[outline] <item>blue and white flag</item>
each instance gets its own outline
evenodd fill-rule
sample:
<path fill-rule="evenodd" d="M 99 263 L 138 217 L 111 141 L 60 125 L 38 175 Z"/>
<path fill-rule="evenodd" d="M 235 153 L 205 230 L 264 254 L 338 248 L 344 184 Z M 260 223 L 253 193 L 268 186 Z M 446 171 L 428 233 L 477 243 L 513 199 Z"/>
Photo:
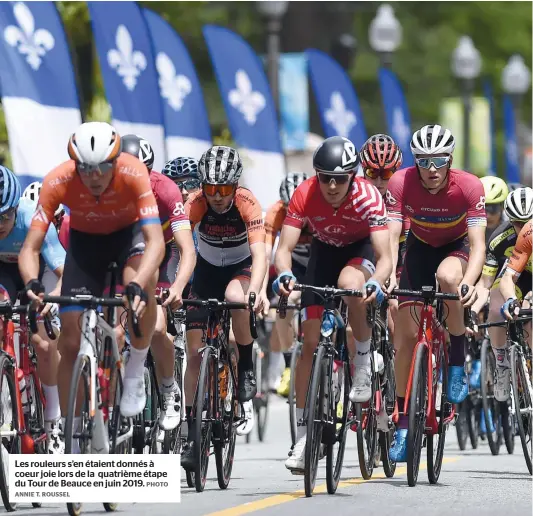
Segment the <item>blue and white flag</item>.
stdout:
<path fill-rule="evenodd" d="M 343 136 L 349 138 L 359 151 L 367 139 L 367 135 L 357 96 L 353 85 L 349 77 L 340 65 L 333 59 L 323 52 L 313 49 L 306 50 L 311 80 L 324 132 L 326 137 L 337 136 Z"/>
<path fill-rule="evenodd" d="M 496 175 L 497 160 L 496 155 L 496 135 L 495 122 L 494 101 L 494 97 L 492 85 L 488 78 L 483 81 L 484 94 L 489 104 L 490 128 L 490 144 L 491 148 L 490 165 L 487 171 L 487 175 Z"/>
<path fill-rule="evenodd" d="M 251 190 L 258 199 L 264 211 L 279 198 L 279 188 L 281 181 L 285 176 L 285 164 L 282 152 L 276 112 L 268 83 L 261 61 L 249 45 L 240 36 L 225 28 L 206 24 L 203 30 L 222 96 L 232 135 L 238 146 L 244 162 L 244 170 L 242 184 Z"/>
<path fill-rule="evenodd" d="M 410 142 L 412 135 L 410 117 L 408 106 L 400 83 L 393 71 L 382 67 L 379 71 L 379 79 L 381 90 L 384 109 L 389 133 L 400 147 L 403 155 L 403 167 L 414 166 L 414 160 L 410 148 Z"/>
<path fill-rule="evenodd" d="M 168 159 L 172 159 L 179 156 L 188 156 L 198 159 L 212 144 L 210 127 L 201 87 L 193 63 L 185 46 L 180 37 L 166 21 L 154 12 L 143 8 L 143 13 L 150 33 L 158 78 L 162 105 L 166 148 Z"/>
<path fill-rule="evenodd" d="M 149 141 L 154 151 L 155 158 L 154 169 L 160 171 L 166 160 L 161 99 L 159 94 L 158 79 L 155 67 L 148 30 L 140 9 L 135 2 L 105 1 L 107 2 L 88 2 L 94 36 L 104 83 L 106 95 L 112 111 L 112 123 L 121 135 L 134 133 Z"/>
<path fill-rule="evenodd" d="M 520 183 L 520 162 L 519 149 L 516 131 L 516 122 L 512 99 L 509 95 L 504 95 L 503 99 L 504 113 L 504 127 L 505 149 L 505 164 L 506 182 L 511 183 Z"/>
<path fill-rule="evenodd" d="M 52 169 L 68 159 L 67 148 L 68 139 L 81 123 L 79 103 L 69 51 L 62 23 L 54 2 L 0 2 L 0 79 L 2 100 L 9 140 L 9 145 L 14 172 L 19 176 L 23 187 L 36 180 L 40 180 Z"/>

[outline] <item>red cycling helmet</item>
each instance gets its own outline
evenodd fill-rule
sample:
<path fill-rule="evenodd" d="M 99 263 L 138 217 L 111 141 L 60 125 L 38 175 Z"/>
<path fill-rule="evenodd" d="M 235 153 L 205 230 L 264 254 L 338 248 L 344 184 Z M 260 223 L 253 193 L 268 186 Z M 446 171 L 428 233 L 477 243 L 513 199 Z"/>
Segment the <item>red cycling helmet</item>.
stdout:
<path fill-rule="evenodd" d="M 390 136 L 383 134 L 377 134 L 370 137 L 363 146 L 360 152 L 361 162 L 363 169 L 377 170 L 381 171 L 385 170 L 394 172 L 401 166 L 403 159 L 401 149 Z"/>

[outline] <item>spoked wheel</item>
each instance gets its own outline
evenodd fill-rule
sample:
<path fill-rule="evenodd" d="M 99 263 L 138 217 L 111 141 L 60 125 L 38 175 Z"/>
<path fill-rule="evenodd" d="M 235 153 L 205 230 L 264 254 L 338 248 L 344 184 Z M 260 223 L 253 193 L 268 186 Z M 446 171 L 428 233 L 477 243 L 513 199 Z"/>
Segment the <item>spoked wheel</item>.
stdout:
<path fill-rule="evenodd" d="M 408 485 L 412 487 L 416 485 L 419 471 L 424 433 L 425 433 L 426 414 L 428 401 L 427 387 L 428 383 L 428 348 L 424 345 L 419 345 L 416 352 L 415 363 L 408 410 L 409 416 L 407 446 L 407 467 Z"/>
<path fill-rule="evenodd" d="M 514 453 L 515 436 L 516 422 L 516 414 L 514 410 L 512 410 L 512 406 L 509 402 L 504 402 L 500 404 L 500 410 L 502 422 L 503 435 L 506 447 L 509 455 Z M 514 398 L 514 394 L 512 391 L 510 396 Z M 511 384 L 511 391 L 513 388 Z"/>
<path fill-rule="evenodd" d="M 174 378 L 180 389 L 181 394 L 180 409 L 180 424 L 173 430 L 165 432 L 162 449 L 162 454 L 181 454 L 182 448 L 182 444 L 181 431 L 183 422 L 186 418 L 185 412 L 186 410 L 184 396 L 183 366 L 184 358 L 184 351 L 180 348 L 176 350 L 174 366 Z M 193 487 L 194 483 L 190 486 L 188 482 L 188 487 Z M 187 475 L 187 483 L 189 477 Z"/>
<path fill-rule="evenodd" d="M 305 492 L 307 497 L 311 497 L 314 489 L 322 444 L 323 422 L 326 389 L 325 366 L 324 356 L 325 352 L 325 347 L 319 344 L 314 359 L 310 388 L 308 392 L 307 407 L 307 427 L 305 453 L 304 482 Z"/>
<path fill-rule="evenodd" d="M 431 484 L 436 484 L 440 475 L 442 465 L 446 435 L 448 424 L 445 420 L 449 418 L 452 412 L 452 404 L 448 401 L 447 396 L 448 369 L 445 360 L 444 350 L 441 349 L 440 365 L 442 374 L 442 382 L 438 381 L 433 383 L 434 389 L 434 400 L 438 425 L 437 434 L 427 434 L 427 463 L 428 479 Z M 440 371 L 436 371 L 437 380 L 440 376 Z"/>
<path fill-rule="evenodd" d="M 469 410 L 467 404 L 467 399 L 457 405 L 456 409 L 457 413 L 457 417 L 455 425 L 456 429 L 458 444 L 460 450 L 465 451 L 468 438 L 468 429 L 469 425 L 468 421 L 469 417 Z"/>
<path fill-rule="evenodd" d="M 227 383 L 225 399 L 222 399 L 220 389 L 218 399 L 219 406 L 217 412 L 222 416 L 222 421 L 214 423 L 213 428 L 215 458 L 216 462 L 218 484 L 221 489 L 226 489 L 230 482 L 234 456 L 236 437 L 236 415 L 239 414 L 239 407 L 237 387 L 233 382 L 233 378 L 237 378 L 237 359 L 235 350 L 230 347 L 228 355 L 228 361 L 224 363 L 224 367 L 227 368 Z M 229 370 L 229 366 L 233 370 L 233 376 Z"/>
<path fill-rule="evenodd" d="M 488 339 L 485 339 L 482 344 L 481 351 L 481 387 L 482 407 L 486 430 L 486 435 L 492 455 L 499 455 L 502 438 L 500 411 L 500 405 L 496 400 L 494 396 L 494 382 L 496 362 Z"/>
<path fill-rule="evenodd" d="M 133 423 L 133 419 L 123 417 L 120 413 L 120 401 L 122 397 L 123 389 L 123 380 L 119 370 L 115 369 L 115 390 L 113 406 L 113 413 L 109 423 L 109 428 L 110 454 L 132 454 L 132 436 L 119 443 L 118 438 L 128 432 Z"/>
<path fill-rule="evenodd" d="M 301 353 L 302 343 L 298 341 L 294 346 L 291 354 L 290 369 L 289 394 L 288 398 L 289 406 L 290 427 L 292 447 L 295 446 L 297 439 L 297 430 L 296 401 L 295 382 L 296 376 L 296 365 Z"/>
<path fill-rule="evenodd" d="M 27 402 L 29 405 L 29 412 L 26 416 L 26 426 L 30 432 L 35 444 L 35 453 L 47 453 L 47 444 L 46 433 L 44 429 L 44 410 L 43 399 L 38 388 L 38 384 L 39 380 L 35 371 L 32 375 L 26 376 L 26 382 Z"/>
<path fill-rule="evenodd" d="M 394 433 L 394 429 L 392 429 L 388 432 L 379 432 L 379 439 L 378 441 L 380 449 L 380 454 L 381 462 L 383 466 L 384 472 L 387 478 L 391 478 L 394 476 L 396 468 L 396 462 L 392 461 L 389 454 L 393 438 Z"/>
<path fill-rule="evenodd" d="M 475 399 L 470 396 L 466 399 L 468 409 L 467 416 L 468 432 L 470 440 L 471 445 L 473 449 L 477 449 L 479 440 L 479 428 L 480 408 L 479 397 L 476 395 L 475 401 L 472 401 Z"/>
<path fill-rule="evenodd" d="M 510 358 L 511 368 L 511 378 L 517 418 L 517 424 L 524 456 L 529 473 L 532 474 L 532 428 L 533 424 L 532 413 L 533 407 L 531 395 L 531 388 L 532 390 L 530 375 L 523 355 L 519 347 L 516 344 L 511 347 L 511 354 Z"/>
<path fill-rule="evenodd" d="M 346 443 L 348 414 L 350 403 L 349 398 L 349 394 L 351 386 L 351 380 L 348 362 L 344 362 L 338 367 L 337 372 L 332 375 L 332 391 L 335 397 L 332 409 L 333 413 L 327 418 L 334 421 L 334 425 L 328 425 L 326 451 L 326 478 L 327 490 L 329 494 L 334 494 L 337 489 L 342 469 Z"/>
<path fill-rule="evenodd" d="M 1 440 L 0 459 L 0 491 L 3 503 L 7 511 L 11 512 L 16 510 L 17 504 L 9 501 L 9 454 L 21 454 L 21 438 L 19 434 L 19 423 L 17 405 L 17 390 L 18 386 L 15 381 L 14 360 L 7 356 L 2 354 L 0 357 L 0 433 Z"/>
<path fill-rule="evenodd" d="M 88 356 L 80 355 L 76 358 L 73 371 L 69 394 L 68 410 L 65 425 L 65 453 L 68 454 L 76 453 L 78 447 L 81 454 L 90 454 L 92 437 L 91 431 L 94 426 L 94 418 L 90 416 L 90 390 L 91 380 L 90 361 Z M 70 516 L 80 516 L 82 509 L 82 503 L 67 503 L 68 512 Z M 76 426 L 75 418 L 78 412 L 79 422 Z M 77 403 L 78 397 L 81 401 L 81 405 L 78 409 Z"/>
<path fill-rule="evenodd" d="M 256 353 L 262 355 L 256 366 L 258 373 L 260 367 L 260 378 L 256 372 L 256 377 L 259 386 L 259 378 L 261 381 L 261 390 L 254 400 L 254 407 L 256 419 L 258 438 L 260 442 L 264 441 L 268 418 L 268 408 L 269 396 L 268 379 L 269 355 L 260 348 L 258 348 Z"/>
<path fill-rule="evenodd" d="M 210 447 L 212 427 L 213 392 L 216 387 L 214 379 L 216 371 L 214 365 L 214 360 L 208 347 L 203 353 L 195 399 L 193 407 L 193 434 L 195 461 L 194 480 L 196 491 L 201 492 L 204 490 L 209 462 Z"/>

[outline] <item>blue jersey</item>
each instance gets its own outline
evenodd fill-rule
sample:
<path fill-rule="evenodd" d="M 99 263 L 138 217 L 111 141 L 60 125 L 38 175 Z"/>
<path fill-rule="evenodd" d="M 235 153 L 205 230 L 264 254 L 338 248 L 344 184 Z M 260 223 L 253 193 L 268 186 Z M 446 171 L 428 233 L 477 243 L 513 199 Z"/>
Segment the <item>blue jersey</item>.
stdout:
<path fill-rule="evenodd" d="M 21 249 L 30 227 L 36 204 L 26 199 L 21 199 L 17 210 L 15 223 L 13 228 L 9 235 L 0 241 L 0 262 L 9 263 L 16 263 Z M 54 226 L 50 225 L 47 232 L 41 249 L 41 253 L 45 262 L 52 271 L 64 265 L 66 253 L 59 241 L 58 235 Z"/>

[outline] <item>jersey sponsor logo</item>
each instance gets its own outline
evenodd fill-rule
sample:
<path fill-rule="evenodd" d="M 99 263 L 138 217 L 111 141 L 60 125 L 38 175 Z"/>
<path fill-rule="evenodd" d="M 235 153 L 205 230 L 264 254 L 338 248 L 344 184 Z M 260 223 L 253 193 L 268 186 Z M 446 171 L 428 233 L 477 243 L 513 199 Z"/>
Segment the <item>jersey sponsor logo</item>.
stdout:
<path fill-rule="evenodd" d="M 49 181 L 49 185 L 54 188 L 62 184 L 70 182 L 73 178 L 75 176 L 61 176 L 56 178 Z"/>
<path fill-rule="evenodd" d="M 257 219 L 249 221 L 246 224 L 248 228 L 252 228 L 259 227 L 263 225 L 263 221 L 260 219 Z"/>
<path fill-rule="evenodd" d="M 159 214 L 158 210 L 157 205 L 151 205 L 153 206 L 142 207 L 140 210 L 140 215 L 142 216 L 157 215 Z"/>
<path fill-rule="evenodd" d="M 397 201 L 393 196 L 389 190 L 387 190 L 386 193 L 386 200 L 387 204 L 396 204 L 397 202 Z"/>
<path fill-rule="evenodd" d="M 328 226 L 324 228 L 324 231 L 331 234 L 339 234 L 346 230 L 346 227 L 343 225 L 337 225 L 333 224 Z"/>
<path fill-rule="evenodd" d="M 414 213 L 414 209 L 409 205 L 405 205 L 405 207 L 410 213 Z"/>
<path fill-rule="evenodd" d="M 18 253 L 2 252 L 0 252 L 0 261 L 4 263 L 16 263 L 18 260 Z"/>
<path fill-rule="evenodd" d="M 172 213 L 174 216 L 185 215 L 185 210 L 183 202 L 176 202 L 175 207 L 175 208 Z"/>
<path fill-rule="evenodd" d="M 139 169 L 128 166 L 121 166 L 119 169 L 119 173 L 127 176 L 134 177 L 139 177 L 143 175 L 141 171 Z"/>
<path fill-rule="evenodd" d="M 475 208 L 478 210 L 484 210 L 485 208 L 485 196 L 480 196 L 480 200 L 479 201 L 476 205 Z"/>
<path fill-rule="evenodd" d="M 489 244 L 489 249 L 493 251 L 495 250 L 497 246 L 507 239 L 512 242 L 513 247 L 517 236 L 514 227 L 510 227 L 505 231 L 500 234 L 491 240 Z"/>
<path fill-rule="evenodd" d="M 350 140 L 344 142 L 344 151 L 342 157 L 342 163 L 343 167 L 356 163 L 357 157 L 357 153 L 354 145 Z"/>
<path fill-rule="evenodd" d="M 326 220 L 326 217 L 320 216 L 316 216 L 318 217 L 313 217 L 312 220 L 318 222 L 325 220 Z M 349 208 L 348 206 L 347 208 Z"/>
<path fill-rule="evenodd" d="M 49 224 L 50 221 L 49 221 L 43 208 L 42 205 L 39 204 L 36 209 L 32 218 L 32 220 L 37 220 L 35 221 L 41 222 L 45 224 Z"/>
<path fill-rule="evenodd" d="M 421 207 L 422 212 L 423 211 L 438 212 L 446 212 L 449 210 L 446 208 L 434 208 L 428 207 L 430 208 L 425 207 Z"/>

